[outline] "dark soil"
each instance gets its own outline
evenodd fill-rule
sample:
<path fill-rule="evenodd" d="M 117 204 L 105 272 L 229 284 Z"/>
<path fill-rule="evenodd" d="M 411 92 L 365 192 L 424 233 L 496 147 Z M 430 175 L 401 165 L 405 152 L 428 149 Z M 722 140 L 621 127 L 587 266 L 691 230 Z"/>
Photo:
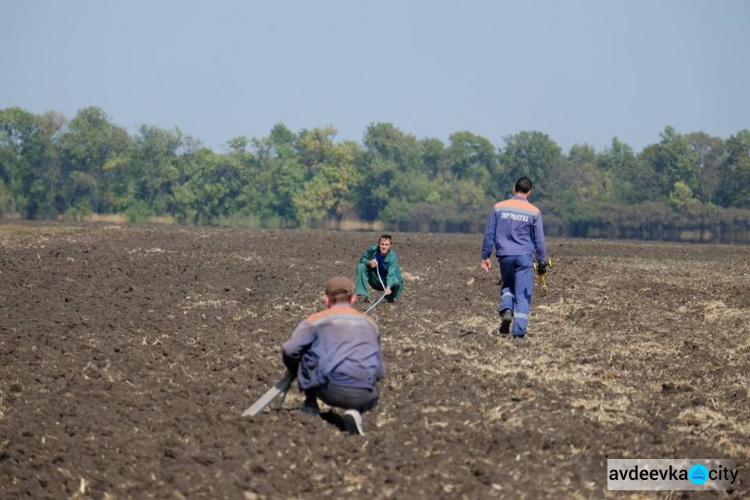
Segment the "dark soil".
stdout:
<path fill-rule="evenodd" d="M 357 259 L 376 234 L 311 231 L 264 231 L 137 226 L 0 224 L 0 498 L 5 498 L 383 498 L 655 498 L 658 494 L 607 492 L 606 458 L 733 458 L 741 468 L 735 492 L 710 493 L 711 498 L 748 496 L 750 478 L 750 247 L 553 239 L 548 242 L 554 265 L 548 276 L 549 293 L 534 292 L 528 338 L 521 344 L 491 335 L 499 326 L 497 264 L 488 276 L 479 269 L 481 235 L 396 234 L 394 242 L 406 280 L 405 293 L 396 305 L 381 303 L 371 314 L 380 326 L 387 372 L 378 407 L 364 416 L 366 436 L 350 436 L 338 428 L 332 414 L 319 419 L 299 413 L 300 396 L 295 388 L 281 410 L 272 409 L 252 420 L 239 415 L 283 375 L 280 346 L 301 319 L 323 307 L 321 296 L 324 279 L 335 274 L 354 275 Z M 700 498 L 700 492 L 661 493 L 664 498 Z"/>

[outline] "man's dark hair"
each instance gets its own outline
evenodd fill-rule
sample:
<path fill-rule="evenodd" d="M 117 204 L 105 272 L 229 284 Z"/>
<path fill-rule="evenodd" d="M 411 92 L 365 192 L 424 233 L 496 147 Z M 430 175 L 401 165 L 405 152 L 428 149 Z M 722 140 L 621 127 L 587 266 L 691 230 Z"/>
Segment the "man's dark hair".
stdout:
<path fill-rule="evenodd" d="M 525 194 L 532 190 L 533 184 L 529 177 L 524 176 L 519 178 L 516 182 L 515 187 L 515 191 L 519 193 Z"/>
<path fill-rule="evenodd" d="M 389 234 L 383 234 L 378 238 L 378 242 L 379 244 L 381 240 L 386 239 L 392 242 L 392 236 Z"/>

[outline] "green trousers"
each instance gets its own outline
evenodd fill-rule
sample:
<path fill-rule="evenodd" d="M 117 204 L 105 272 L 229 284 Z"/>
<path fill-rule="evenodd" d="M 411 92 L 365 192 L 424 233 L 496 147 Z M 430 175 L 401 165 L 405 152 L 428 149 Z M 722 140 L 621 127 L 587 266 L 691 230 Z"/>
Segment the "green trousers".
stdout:
<path fill-rule="evenodd" d="M 370 267 L 365 264 L 360 263 L 357 267 L 357 276 L 355 290 L 355 294 L 358 295 L 369 296 L 369 291 L 367 287 L 367 282 L 374 290 L 383 291 L 384 289 L 381 285 L 376 269 Z M 391 285 L 391 294 L 394 300 L 401 295 L 403 289 L 402 283 L 396 283 Z M 384 286 L 386 283 L 385 277 L 382 277 Z"/>

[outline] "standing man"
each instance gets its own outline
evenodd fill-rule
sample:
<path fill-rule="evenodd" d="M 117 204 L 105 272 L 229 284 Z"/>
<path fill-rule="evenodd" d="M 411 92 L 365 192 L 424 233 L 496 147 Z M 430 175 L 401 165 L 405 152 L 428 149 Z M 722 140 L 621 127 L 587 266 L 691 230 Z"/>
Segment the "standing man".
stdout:
<path fill-rule="evenodd" d="M 375 407 L 379 398 L 377 382 L 384 377 L 385 370 L 382 359 L 379 330 L 372 319 L 352 307 L 356 299 L 353 294 L 353 282 L 342 276 L 335 276 L 326 281 L 323 298 L 328 309 L 313 314 L 299 324 L 288 341 L 283 344 L 282 353 L 284 364 L 290 372 L 296 374 L 300 390 L 305 393 L 306 399 L 302 406 L 302 412 L 312 415 L 319 415 L 318 397 L 328 405 L 346 410 L 343 417 L 347 430 L 353 434 L 364 434 L 361 414 Z"/>
<path fill-rule="evenodd" d="M 538 274 L 546 273 L 548 262 L 542 222 L 542 215 L 539 209 L 527 201 L 532 189 L 532 180 L 525 176 L 518 179 L 514 187 L 514 197 L 497 203 L 489 217 L 483 242 L 481 268 L 488 273 L 491 267 L 490 255 L 494 244 L 499 263 L 502 285 L 498 312 L 501 317 L 500 334 L 509 334 L 511 322 L 514 339 L 522 339 L 526 332 L 533 286 L 534 270 L 534 255 L 536 255 Z"/>
<path fill-rule="evenodd" d="M 387 302 L 394 303 L 403 291 L 403 282 L 396 254 L 392 247 L 392 237 L 388 234 L 384 234 L 379 237 L 377 245 L 372 245 L 362 254 L 357 267 L 357 276 L 355 293 L 367 303 L 369 292 L 367 287 L 368 283 L 375 290 L 384 291 Z"/>

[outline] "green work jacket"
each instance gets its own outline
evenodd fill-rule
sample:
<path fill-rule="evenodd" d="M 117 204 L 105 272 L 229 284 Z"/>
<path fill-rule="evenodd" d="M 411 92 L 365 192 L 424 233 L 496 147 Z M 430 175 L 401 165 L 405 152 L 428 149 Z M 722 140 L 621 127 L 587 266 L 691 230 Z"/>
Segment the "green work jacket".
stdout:
<path fill-rule="evenodd" d="M 403 279 L 400 270 L 397 255 L 392 248 L 386 255 L 384 259 L 384 262 L 387 268 L 387 276 L 384 278 L 386 287 L 390 287 L 397 284 L 403 287 Z M 379 251 L 379 245 L 372 245 L 363 253 L 359 261 L 362 264 L 366 264 L 376 257 L 376 255 Z M 372 268 L 368 267 L 368 271 Z"/>

